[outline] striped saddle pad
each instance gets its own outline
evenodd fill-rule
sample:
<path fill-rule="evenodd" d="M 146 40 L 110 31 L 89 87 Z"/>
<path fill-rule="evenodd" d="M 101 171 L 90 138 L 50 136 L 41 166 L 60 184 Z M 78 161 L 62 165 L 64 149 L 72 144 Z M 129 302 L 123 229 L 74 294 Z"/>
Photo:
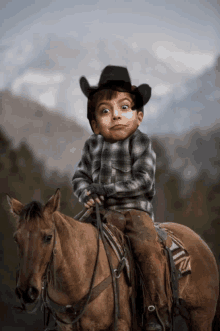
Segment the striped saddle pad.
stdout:
<path fill-rule="evenodd" d="M 189 254 L 185 248 L 183 244 L 172 232 L 168 230 L 163 228 L 163 230 L 165 230 L 168 236 L 171 238 L 172 242 L 171 246 L 168 248 L 171 250 L 175 266 L 178 271 L 179 275 L 179 278 L 188 274 L 191 274 L 191 259 Z"/>

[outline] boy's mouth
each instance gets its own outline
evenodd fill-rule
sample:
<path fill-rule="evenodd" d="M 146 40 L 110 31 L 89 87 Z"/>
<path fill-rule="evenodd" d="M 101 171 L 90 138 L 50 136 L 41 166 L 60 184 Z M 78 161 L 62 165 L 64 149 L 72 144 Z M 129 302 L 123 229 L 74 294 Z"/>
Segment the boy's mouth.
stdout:
<path fill-rule="evenodd" d="M 125 127 L 126 126 L 121 124 L 117 124 L 115 125 L 110 129 L 120 129 Z"/>

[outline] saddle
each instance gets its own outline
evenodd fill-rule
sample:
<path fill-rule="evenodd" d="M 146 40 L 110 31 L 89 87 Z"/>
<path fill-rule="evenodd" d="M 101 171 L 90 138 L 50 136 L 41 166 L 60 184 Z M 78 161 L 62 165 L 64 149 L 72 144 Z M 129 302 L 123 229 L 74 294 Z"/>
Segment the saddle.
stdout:
<path fill-rule="evenodd" d="M 160 226 L 160 223 L 154 223 L 158 236 L 160 243 L 171 251 L 171 257 L 174 263 L 178 279 L 191 273 L 191 260 L 189 255 L 186 249 L 181 241 L 175 236 L 173 232 Z M 123 251 L 128 238 L 127 238 L 125 243 L 125 237 L 122 233 L 120 227 L 123 223 L 124 217 L 120 212 L 108 210 L 108 211 L 102 209 L 100 212 L 102 218 L 103 224 L 104 234 L 110 245 L 113 249 L 115 253 L 119 260 L 121 260 L 123 256 Z M 79 221 L 89 223 L 96 224 L 96 216 L 94 212 L 90 209 L 79 218 Z M 129 278 L 130 270 L 129 264 L 126 257 L 126 269 L 128 278 Z M 117 214 L 117 227 L 112 224 L 110 220 L 115 219 L 115 214 Z"/>

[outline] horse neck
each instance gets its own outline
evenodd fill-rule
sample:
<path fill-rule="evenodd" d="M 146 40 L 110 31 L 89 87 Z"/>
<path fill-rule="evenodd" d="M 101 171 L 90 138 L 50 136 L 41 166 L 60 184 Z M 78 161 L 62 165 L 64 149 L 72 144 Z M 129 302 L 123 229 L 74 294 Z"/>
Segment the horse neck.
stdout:
<path fill-rule="evenodd" d="M 85 294 L 88 289 L 93 270 L 91 266 L 96 257 L 97 247 L 96 231 L 93 225 L 81 223 L 73 219 L 58 212 L 54 213 L 54 218 L 57 236 L 56 241 L 57 241 L 56 245 L 55 268 L 56 285 L 53 289 L 54 296 L 56 297 L 56 290 L 62 291 L 64 296 L 68 295 L 68 300 L 74 301 Z M 61 297 L 59 293 L 59 301 Z"/>

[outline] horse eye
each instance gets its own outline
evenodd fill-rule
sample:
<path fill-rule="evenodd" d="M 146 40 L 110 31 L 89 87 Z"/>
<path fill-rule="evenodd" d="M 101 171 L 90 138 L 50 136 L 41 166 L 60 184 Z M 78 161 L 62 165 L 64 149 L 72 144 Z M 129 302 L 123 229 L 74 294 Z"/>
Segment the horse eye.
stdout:
<path fill-rule="evenodd" d="M 45 235 L 44 237 L 44 241 L 45 243 L 49 243 L 51 241 L 52 237 L 52 235 Z"/>
<path fill-rule="evenodd" d="M 13 237 L 14 240 L 17 244 L 17 238 L 16 233 Z"/>

